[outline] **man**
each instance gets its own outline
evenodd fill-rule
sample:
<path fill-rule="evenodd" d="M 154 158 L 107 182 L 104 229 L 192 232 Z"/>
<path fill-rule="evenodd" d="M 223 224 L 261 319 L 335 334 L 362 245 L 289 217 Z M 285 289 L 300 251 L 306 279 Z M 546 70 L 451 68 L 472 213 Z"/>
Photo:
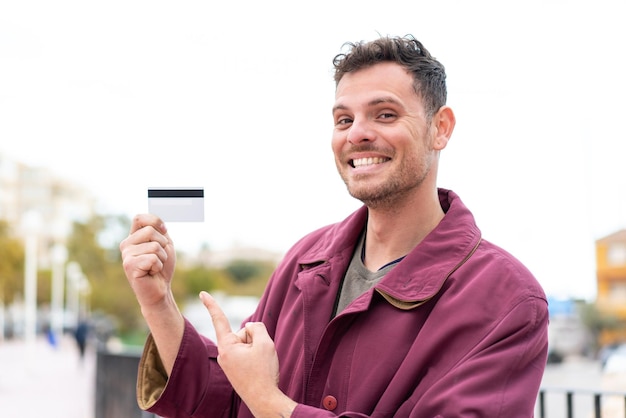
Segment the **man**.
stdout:
<path fill-rule="evenodd" d="M 531 417 L 547 357 L 547 303 L 541 287 L 526 268 L 510 254 L 482 238 L 471 214 L 454 192 L 436 188 L 439 154 L 446 146 L 455 126 L 455 116 L 446 103 L 445 69 L 414 37 L 385 37 L 366 43 L 351 44 L 351 49 L 335 58 L 336 99 L 333 107 L 334 129 L 332 144 L 337 168 L 351 195 L 365 204 L 342 222 L 316 230 L 294 245 L 274 272 L 254 314 L 241 330 L 233 332 L 216 301 L 204 291 L 199 295 L 210 313 L 216 332 L 216 344 L 199 335 L 178 310 L 170 289 L 175 261 L 174 247 L 163 223 L 153 215 L 135 216 L 129 237 L 121 243 L 124 268 L 151 332 L 142 357 L 138 381 L 139 406 L 165 417 L 504 417 Z M 324 199 L 312 193 L 308 199 Z"/>

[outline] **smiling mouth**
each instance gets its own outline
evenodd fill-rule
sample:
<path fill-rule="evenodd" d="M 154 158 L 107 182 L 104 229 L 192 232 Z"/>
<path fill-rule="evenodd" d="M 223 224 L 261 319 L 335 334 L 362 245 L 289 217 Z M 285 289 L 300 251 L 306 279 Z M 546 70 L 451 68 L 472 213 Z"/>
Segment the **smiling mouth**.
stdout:
<path fill-rule="evenodd" d="M 383 163 L 390 160 L 389 158 L 377 157 L 367 157 L 369 158 L 364 158 L 354 159 L 350 161 L 349 162 L 349 166 L 350 165 L 354 168 L 362 167 L 379 164 Z"/>

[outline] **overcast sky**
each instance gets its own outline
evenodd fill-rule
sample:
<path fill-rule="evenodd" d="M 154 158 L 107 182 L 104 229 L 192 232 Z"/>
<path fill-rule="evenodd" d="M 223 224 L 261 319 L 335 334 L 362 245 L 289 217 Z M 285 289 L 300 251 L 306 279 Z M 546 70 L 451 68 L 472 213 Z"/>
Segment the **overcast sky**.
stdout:
<path fill-rule="evenodd" d="M 447 67 L 450 104 L 457 114 L 457 127 L 440 164 L 440 186 L 455 190 L 474 213 L 485 238 L 503 246 L 527 264 L 550 294 L 590 298 L 595 295 L 595 240 L 626 227 L 625 104 L 626 91 L 624 55 L 626 0 L 456 1 L 345 1 L 323 2 L 265 1 L 209 2 L 42 0 L 0 0 L 0 152 L 28 164 L 47 167 L 59 175 L 84 185 L 99 199 L 101 212 L 132 214 L 146 211 L 148 187 L 205 187 L 206 223 L 168 225 L 179 249 L 193 249 L 205 243 L 216 249 L 238 244 L 264 247 L 282 252 L 308 231 L 347 216 L 360 204 L 349 197 L 335 169 L 330 145 L 334 91 L 331 60 L 344 42 L 412 33 Z"/>

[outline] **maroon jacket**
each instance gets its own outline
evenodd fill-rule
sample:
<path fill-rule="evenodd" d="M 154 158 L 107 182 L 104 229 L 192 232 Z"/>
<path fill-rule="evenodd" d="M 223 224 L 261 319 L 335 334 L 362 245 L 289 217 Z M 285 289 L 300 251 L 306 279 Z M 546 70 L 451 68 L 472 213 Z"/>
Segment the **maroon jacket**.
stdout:
<path fill-rule="evenodd" d="M 505 418 L 532 417 L 547 355 L 548 308 L 544 292 L 530 272 L 516 258 L 482 238 L 471 214 L 454 192 L 440 189 L 440 200 L 446 216 L 427 237 L 372 289 L 358 298 L 335 318 L 331 319 L 339 288 L 359 235 L 365 226 L 367 211 L 364 207 L 342 222 L 313 232 L 297 243 L 288 253 L 272 277 L 256 311 L 249 320 L 264 322 L 276 345 L 280 363 L 280 388 L 299 404 L 291 417 L 500 417 Z M 251 417 L 250 412 L 233 391 L 216 362 L 216 347 L 202 337 L 187 323 L 182 345 L 170 379 L 161 393 L 166 381 L 153 365 L 157 354 L 150 339 L 142 359 L 138 387 L 139 404 L 164 417 Z"/>

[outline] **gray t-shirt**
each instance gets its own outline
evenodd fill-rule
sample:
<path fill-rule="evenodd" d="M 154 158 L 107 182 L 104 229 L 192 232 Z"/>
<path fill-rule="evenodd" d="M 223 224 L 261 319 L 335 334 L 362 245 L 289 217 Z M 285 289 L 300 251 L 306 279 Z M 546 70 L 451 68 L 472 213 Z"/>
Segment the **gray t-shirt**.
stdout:
<path fill-rule="evenodd" d="M 402 258 L 387 264 L 377 271 L 373 272 L 367 269 L 363 262 L 363 258 L 366 234 L 363 232 L 355 249 L 353 256 L 346 272 L 339 296 L 335 314 L 336 315 L 343 311 L 351 302 L 367 291 L 382 279 L 387 273 L 393 269 Z"/>

